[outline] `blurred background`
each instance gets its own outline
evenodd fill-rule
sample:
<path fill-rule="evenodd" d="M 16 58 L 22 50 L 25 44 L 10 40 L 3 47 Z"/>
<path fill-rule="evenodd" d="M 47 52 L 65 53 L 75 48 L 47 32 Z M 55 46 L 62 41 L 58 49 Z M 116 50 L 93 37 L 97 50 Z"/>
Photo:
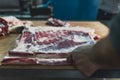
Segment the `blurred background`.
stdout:
<path fill-rule="evenodd" d="M 51 2 L 48 1 L 50 0 L 0 0 L 0 16 L 7 16 L 11 15 L 9 16 L 14 16 L 18 18 L 29 19 L 34 18 L 45 19 L 52 16 L 52 9 Z"/>
<path fill-rule="evenodd" d="M 100 2 L 100 0 L 69 0 L 71 1 L 65 0 L 0 0 L 0 16 L 7 16 L 11 15 L 19 18 L 26 19 L 46 19 L 50 17 L 53 17 L 58 18 L 64 20 L 96 20 L 96 18 L 98 13 L 98 9 Z"/>
<path fill-rule="evenodd" d="M 101 20 L 110 20 L 113 14 L 117 14 L 115 13 L 111 13 L 113 11 L 117 10 L 116 6 L 119 7 L 118 4 L 118 3 L 120 4 L 119 0 L 116 1 L 116 2 L 113 0 L 110 1 L 106 0 L 68 0 L 70 1 L 66 0 L 0 0 L 0 16 L 14 16 L 18 18 L 27 19 L 43 19 L 45 20 L 49 18 L 50 17 L 58 18 L 64 20 L 71 20 L 78 21 L 82 20 L 83 21 L 88 20 L 86 21 Z M 112 11 L 110 12 L 109 7 Z M 107 12 L 105 11 L 108 10 Z M 101 4 L 102 2 L 102 6 Z"/>

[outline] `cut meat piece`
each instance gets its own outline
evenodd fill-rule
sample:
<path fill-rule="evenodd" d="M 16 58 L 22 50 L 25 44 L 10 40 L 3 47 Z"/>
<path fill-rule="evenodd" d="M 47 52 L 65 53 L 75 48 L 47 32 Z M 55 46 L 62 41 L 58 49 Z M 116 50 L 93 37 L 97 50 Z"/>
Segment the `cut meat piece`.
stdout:
<path fill-rule="evenodd" d="M 23 57 L 5 57 L 1 62 L 2 65 L 10 65 L 8 64 L 13 65 L 19 64 L 17 65 L 21 64 L 25 65 L 28 64 L 26 65 L 33 64 L 38 64 L 35 62 L 37 62 L 35 58 L 31 58 Z"/>
<path fill-rule="evenodd" d="M 4 17 L 0 17 L 0 36 L 6 36 L 7 35 L 11 32 L 18 32 L 16 33 L 21 32 L 22 32 L 22 31 L 25 25 L 26 26 L 33 26 L 33 23 L 30 21 L 22 21 L 16 18 L 16 17 L 11 16 L 8 16 Z"/>
<path fill-rule="evenodd" d="M 2 36 L 7 34 L 11 32 L 21 32 L 23 30 L 24 26 L 33 26 L 33 23 L 30 21 L 22 21 L 13 16 L 7 16 L 5 17 L 0 17 L 0 35 L 2 35 Z"/>
<path fill-rule="evenodd" d="M 19 55 L 20 56 L 33 56 L 35 54 L 28 52 L 16 51 L 9 51 L 8 53 L 10 54 L 8 55 L 17 56 Z"/>
<path fill-rule="evenodd" d="M 54 18 L 49 18 L 46 24 L 49 25 L 55 26 L 58 27 L 70 27 L 70 23 L 62 21 L 62 20 Z"/>
<path fill-rule="evenodd" d="M 43 58 L 37 58 L 37 64 L 46 65 L 67 65 L 71 63 L 67 62 L 67 59 L 65 58 L 53 58 L 49 59 Z"/>
<path fill-rule="evenodd" d="M 20 57 L 10 58 L 4 58 L 2 62 L 2 64 L 30 64 L 47 65 L 68 65 L 69 63 L 66 59 L 72 51 L 79 47 L 90 45 L 94 45 L 95 44 L 95 40 L 94 39 L 96 36 L 93 29 L 80 27 L 46 27 L 38 26 L 40 27 L 26 27 L 23 31 L 21 35 L 17 38 L 17 44 L 16 48 L 13 49 L 8 52 L 9 56 L 18 56 Z M 34 57 L 35 58 L 30 58 L 30 57 Z"/>
<path fill-rule="evenodd" d="M 37 54 L 37 52 L 35 53 L 36 57 L 41 58 L 67 58 L 65 57 L 70 55 L 68 53 L 64 53 L 60 54 L 61 53 L 57 54 L 59 53 L 46 53 L 48 54 L 38 52 Z"/>
<path fill-rule="evenodd" d="M 15 26 L 33 26 L 33 23 L 30 21 L 22 21 L 19 19 L 13 16 L 7 16 L 3 17 L 0 18 L 4 19 L 6 22 L 7 20 L 7 23 L 10 29 Z"/>
<path fill-rule="evenodd" d="M 67 62 L 67 59 L 65 58 L 50 58 L 52 59 L 48 58 L 49 59 L 45 58 L 35 58 L 21 57 L 6 57 L 1 61 L 1 65 L 67 65 L 71 63 Z"/>
<path fill-rule="evenodd" d="M 4 19 L 0 18 L 0 36 L 5 36 L 9 34 L 8 27 L 7 23 Z"/>
<path fill-rule="evenodd" d="M 13 51 L 14 55 L 16 53 L 18 54 L 19 52 L 27 54 L 32 54 L 36 55 L 37 52 L 37 54 L 46 53 L 69 53 L 71 52 L 78 47 L 80 47 L 84 45 L 94 45 L 95 43 L 94 39 L 95 35 L 93 32 L 94 30 L 86 28 L 76 27 L 72 28 L 74 27 L 68 28 L 61 28 L 43 27 L 45 28 L 41 27 L 27 27 L 23 32 L 19 41 L 18 42 L 18 46 L 14 49 L 10 51 L 10 55 Z"/>

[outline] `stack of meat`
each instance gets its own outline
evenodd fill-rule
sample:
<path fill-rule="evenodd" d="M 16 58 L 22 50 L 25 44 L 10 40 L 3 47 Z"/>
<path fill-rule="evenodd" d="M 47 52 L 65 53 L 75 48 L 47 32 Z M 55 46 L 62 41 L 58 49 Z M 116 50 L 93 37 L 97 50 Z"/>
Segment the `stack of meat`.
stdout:
<path fill-rule="evenodd" d="M 41 26 L 37 27 L 27 27 L 23 30 L 22 34 L 18 37 L 16 41 L 17 45 L 14 49 L 9 51 L 7 56 L 5 56 L 1 63 L 5 65 L 6 64 L 24 64 L 26 65 L 31 64 L 48 65 L 65 65 L 69 64 L 66 59 L 72 51 L 79 47 L 90 45 L 94 45 L 95 44 L 95 40 L 94 39 L 96 36 L 93 29 L 81 27 L 44 27 Z"/>

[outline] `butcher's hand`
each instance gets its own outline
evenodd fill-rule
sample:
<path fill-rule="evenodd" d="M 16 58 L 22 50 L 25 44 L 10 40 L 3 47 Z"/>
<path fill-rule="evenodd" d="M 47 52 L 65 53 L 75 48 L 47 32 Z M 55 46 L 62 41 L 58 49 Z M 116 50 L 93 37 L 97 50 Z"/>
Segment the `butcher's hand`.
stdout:
<path fill-rule="evenodd" d="M 99 65 L 98 65 L 91 60 L 90 59 L 91 54 L 92 56 L 91 50 L 93 46 L 85 46 L 78 48 L 73 51 L 70 55 L 71 56 L 68 56 L 67 60 L 72 64 L 78 69 L 79 69 L 81 73 L 83 73 L 86 77 L 90 77 L 98 68 L 99 70 Z"/>

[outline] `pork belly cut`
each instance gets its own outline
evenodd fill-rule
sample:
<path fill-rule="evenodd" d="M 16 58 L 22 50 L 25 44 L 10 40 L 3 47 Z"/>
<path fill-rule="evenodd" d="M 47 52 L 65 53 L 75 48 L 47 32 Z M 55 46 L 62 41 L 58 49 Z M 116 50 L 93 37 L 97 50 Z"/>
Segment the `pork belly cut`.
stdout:
<path fill-rule="evenodd" d="M 17 39 L 17 47 L 12 50 L 9 51 L 9 53 L 11 56 L 13 51 L 13 54 L 29 54 L 27 55 L 31 54 L 36 55 L 44 53 L 45 54 L 49 54 L 49 55 L 53 53 L 56 54 L 67 54 L 71 52 L 78 47 L 84 46 L 87 45 L 94 45 L 95 43 L 94 37 L 97 35 L 94 34 L 94 30 L 92 29 L 80 27 L 74 27 L 64 28 L 66 27 L 62 28 L 54 27 L 55 28 L 51 27 L 26 27 L 23 31 L 19 39 L 18 41 Z"/>
<path fill-rule="evenodd" d="M 70 64 L 67 60 L 66 58 L 37 58 L 37 64 L 42 65 L 66 65 Z"/>
<path fill-rule="evenodd" d="M 23 21 L 19 19 L 15 18 L 17 17 L 11 16 L 7 16 L 3 17 L 0 17 L 0 36 L 4 36 L 3 37 L 7 35 L 12 32 L 16 32 L 17 33 L 22 31 L 25 25 L 26 26 L 33 26 L 33 23 L 30 21 Z"/>
<path fill-rule="evenodd" d="M 11 56 L 8 56 L 4 57 L 4 58 L 1 62 L 2 65 L 27 65 L 25 64 L 29 65 L 34 64 L 38 64 L 35 62 L 37 62 L 36 58 L 32 58 L 24 57 L 15 57 Z"/>
<path fill-rule="evenodd" d="M 5 57 L 1 62 L 1 65 L 67 65 L 71 63 L 67 62 L 66 58 L 41 58 L 33 57 L 35 58 L 25 57 L 17 57 L 13 56 L 15 57 L 11 56 L 9 56 Z"/>
<path fill-rule="evenodd" d="M 70 64 L 67 60 L 67 58 L 70 54 L 74 50 L 79 47 L 79 48 L 83 46 L 94 45 L 96 43 L 95 39 L 97 35 L 95 34 L 94 29 L 81 27 L 53 27 L 49 26 L 49 27 L 44 26 L 40 26 L 36 27 L 25 27 L 25 28 L 22 33 L 16 40 L 17 46 L 13 49 L 8 52 L 9 56 L 13 56 L 16 58 L 4 58 L 2 62 L 2 64 L 29 64 L 46 65 L 66 65 Z"/>

